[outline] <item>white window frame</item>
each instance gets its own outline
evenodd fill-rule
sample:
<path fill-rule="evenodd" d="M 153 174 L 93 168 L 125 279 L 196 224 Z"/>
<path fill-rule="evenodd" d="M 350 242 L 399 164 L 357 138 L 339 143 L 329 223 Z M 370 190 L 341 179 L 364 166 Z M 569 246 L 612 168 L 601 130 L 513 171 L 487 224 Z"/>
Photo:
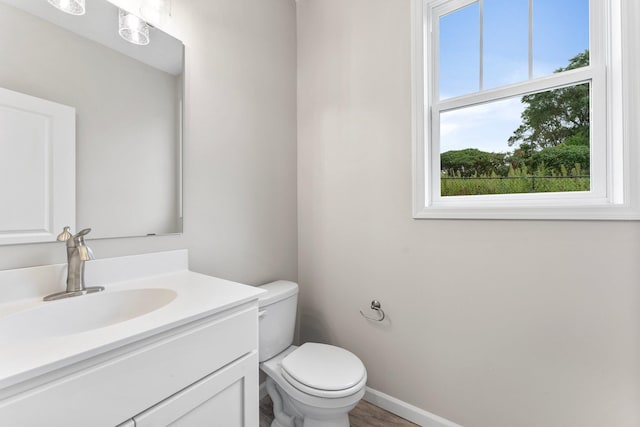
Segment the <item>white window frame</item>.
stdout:
<path fill-rule="evenodd" d="M 640 189 L 636 169 L 640 167 L 640 162 L 631 162 L 632 157 L 637 160 L 638 150 L 628 144 L 630 132 L 623 118 L 629 114 L 630 102 L 623 102 L 624 52 L 633 52 L 633 37 L 624 37 L 627 47 L 623 52 L 622 6 L 620 0 L 590 0 L 590 65 L 585 67 L 498 88 L 438 101 L 437 74 L 437 40 L 433 26 L 440 16 L 474 2 L 473 0 L 412 0 L 413 27 L 412 32 L 413 150 L 413 208 L 414 218 L 541 219 L 640 219 L 639 199 L 635 192 Z M 539 193 L 440 197 L 439 112 L 580 83 L 591 82 L 591 190 L 583 192 Z M 633 66 L 627 61 L 627 74 L 633 76 Z M 639 25 L 636 21 L 635 26 L 628 25 L 627 34 Z"/>

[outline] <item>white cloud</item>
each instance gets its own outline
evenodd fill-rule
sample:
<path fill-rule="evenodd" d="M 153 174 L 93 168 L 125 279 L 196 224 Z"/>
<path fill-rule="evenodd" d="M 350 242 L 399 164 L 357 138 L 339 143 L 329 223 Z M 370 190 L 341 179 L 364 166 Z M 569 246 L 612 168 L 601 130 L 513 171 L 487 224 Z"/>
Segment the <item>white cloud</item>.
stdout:
<path fill-rule="evenodd" d="M 483 151 L 496 152 L 505 152 L 513 150 L 507 143 L 508 139 L 521 122 L 521 114 L 525 107 L 520 101 L 520 97 L 513 98 L 447 112 L 442 114 L 440 127 L 441 135 L 441 152 L 471 148 L 476 148 Z"/>

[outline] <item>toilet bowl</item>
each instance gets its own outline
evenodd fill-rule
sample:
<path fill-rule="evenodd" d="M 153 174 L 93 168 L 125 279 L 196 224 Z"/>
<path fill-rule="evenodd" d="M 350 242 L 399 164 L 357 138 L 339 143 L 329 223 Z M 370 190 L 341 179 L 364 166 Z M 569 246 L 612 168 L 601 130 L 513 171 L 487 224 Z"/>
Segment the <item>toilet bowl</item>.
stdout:
<path fill-rule="evenodd" d="M 352 353 L 339 347 L 318 343 L 304 343 L 300 347 L 292 346 L 298 288 L 294 282 L 278 281 L 261 286 L 267 291 L 260 300 L 260 345 L 259 350 L 260 368 L 267 376 L 267 391 L 273 402 L 275 418 L 271 427 L 349 427 L 348 414 L 358 403 L 364 395 L 367 376 L 366 370 L 359 358 Z"/>

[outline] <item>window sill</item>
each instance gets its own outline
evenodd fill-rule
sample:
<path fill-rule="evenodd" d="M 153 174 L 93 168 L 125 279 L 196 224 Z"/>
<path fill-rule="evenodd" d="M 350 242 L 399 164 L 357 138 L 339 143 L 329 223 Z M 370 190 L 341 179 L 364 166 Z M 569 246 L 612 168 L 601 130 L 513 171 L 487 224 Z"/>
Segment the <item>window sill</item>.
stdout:
<path fill-rule="evenodd" d="M 413 219 L 469 219 L 492 220 L 615 220 L 640 220 L 640 209 L 635 209 L 628 206 L 607 204 L 603 205 L 575 206 L 567 207 L 534 206 L 482 207 L 475 205 L 439 206 L 433 206 L 414 209 Z"/>

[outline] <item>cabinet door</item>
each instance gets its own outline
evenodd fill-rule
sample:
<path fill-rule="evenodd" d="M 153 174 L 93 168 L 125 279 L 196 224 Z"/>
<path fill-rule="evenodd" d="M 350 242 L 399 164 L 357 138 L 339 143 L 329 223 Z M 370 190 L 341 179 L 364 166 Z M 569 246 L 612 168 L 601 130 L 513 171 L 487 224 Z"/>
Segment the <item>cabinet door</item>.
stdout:
<path fill-rule="evenodd" d="M 204 378 L 191 386 L 140 414 L 134 417 L 136 427 L 157 427 L 161 426 L 184 427 L 258 427 L 258 363 L 257 354 L 255 351 L 220 370 Z"/>

